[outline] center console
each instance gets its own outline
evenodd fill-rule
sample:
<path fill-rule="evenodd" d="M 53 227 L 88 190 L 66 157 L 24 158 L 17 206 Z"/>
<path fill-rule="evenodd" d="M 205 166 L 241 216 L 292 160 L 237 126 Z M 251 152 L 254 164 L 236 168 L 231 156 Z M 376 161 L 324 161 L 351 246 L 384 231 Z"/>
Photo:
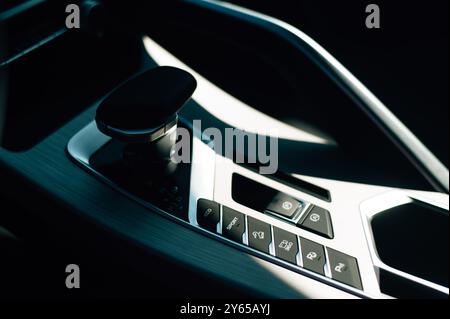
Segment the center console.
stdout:
<path fill-rule="evenodd" d="M 100 120 L 102 109 L 114 93 L 98 103 L 97 118 L 75 135 L 68 144 L 68 153 L 79 165 L 119 192 L 168 218 L 208 237 L 292 272 L 291 282 L 304 276 L 359 297 L 368 298 L 413 297 L 429 296 L 448 298 L 448 277 L 442 276 L 449 259 L 438 264 L 440 269 L 431 269 L 426 262 L 414 262 L 422 244 L 431 245 L 418 236 L 418 232 L 435 230 L 442 239 L 448 236 L 448 228 L 435 226 L 448 224 L 448 197 L 444 194 L 353 183 L 307 176 L 283 174 L 262 175 L 250 165 L 237 163 L 235 159 L 217 153 L 210 142 L 205 142 L 203 134 L 193 123 L 205 109 L 198 103 L 197 93 L 178 112 L 178 126 L 189 132 L 191 148 L 190 162 L 177 164 L 172 170 L 163 170 L 158 154 L 138 151 L 130 152 L 130 145 L 134 148 L 146 141 L 144 149 L 149 149 L 149 143 L 162 142 L 170 130 L 163 124 L 160 136 L 150 140 L 147 130 L 131 130 L 126 136 L 106 130 Z M 424 218 L 432 218 L 426 229 L 420 229 Z M 196 75 L 200 91 L 204 89 L 202 76 Z M 131 133 L 148 136 L 136 142 Z M 433 247 L 432 253 L 445 252 L 445 247 Z M 187 98 L 183 97 L 174 109 L 174 113 Z M 191 71 L 187 66 L 174 62 L 175 66 Z M 262 115 L 254 111 L 254 121 Z M 207 88 L 223 95 L 213 86 Z M 151 129 L 152 135 L 159 130 Z M 232 107 L 240 107 L 238 102 Z"/>

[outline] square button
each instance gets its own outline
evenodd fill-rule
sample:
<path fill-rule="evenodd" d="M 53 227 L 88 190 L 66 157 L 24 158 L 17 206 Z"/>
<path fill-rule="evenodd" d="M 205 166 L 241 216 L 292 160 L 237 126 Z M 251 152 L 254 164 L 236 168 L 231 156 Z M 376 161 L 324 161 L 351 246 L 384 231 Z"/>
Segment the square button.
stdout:
<path fill-rule="evenodd" d="M 326 210 L 315 205 L 309 213 L 308 213 L 306 217 L 302 222 L 300 226 L 315 233 L 328 238 L 331 239 L 334 237 L 332 223 L 330 213 Z"/>
<path fill-rule="evenodd" d="M 248 227 L 249 233 L 248 238 L 249 246 L 262 252 L 269 253 L 269 247 L 272 240 L 271 231 L 271 226 L 266 223 L 256 219 L 249 216 L 248 219 Z"/>
<path fill-rule="evenodd" d="M 351 286 L 358 289 L 362 290 L 362 285 L 360 276 L 358 266 L 357 260 L 353 257 L 337 251 L 330 248 L 327 248 L 332 277 L 334 279 L 338 281 Z"/>
<path fill-rule="evenodd" d="M 323 275 L 325 274 L 324 267 L 326 263 L 325 251 L 323 246 L 319 244 L 303 238 L 300 238 L 301 251 L 302 251 L 303 266 L 304 268 Z"/>
<path fill-rule="evenodd" d="M 212 232 L 216 232 L 217 225 L 220 219 L 220 205 L 217 203 L 209 200 L 203 199 L 199 199 L 197 205 L 197 221 L 199 225 L 203 228 Z"/>
<path fill-rule="evenodd" d="M 246 228 L 245 215 L 223 205 L 222 235 L 229 239 L 239 243 L 243 243 L 243 235 Z"/>
<path fill-rule="evenodd" d="M 289 196 L 282 193 L 278 193 L 273 199 L 271 203 L 267 206 L 266 210 L 288 218 L 294 217 L 298 209 L 301 205 L 301 203 L 293 198 Z"/>
<path fill-rule="evenodd" d="M 275 256 L 279 258 L 291 263 L 297 264 L 296 257 L 299 251 L 297 237 L 296 235 L 279 228 L 275 227 L 273 228 L 274 232 Z"/>

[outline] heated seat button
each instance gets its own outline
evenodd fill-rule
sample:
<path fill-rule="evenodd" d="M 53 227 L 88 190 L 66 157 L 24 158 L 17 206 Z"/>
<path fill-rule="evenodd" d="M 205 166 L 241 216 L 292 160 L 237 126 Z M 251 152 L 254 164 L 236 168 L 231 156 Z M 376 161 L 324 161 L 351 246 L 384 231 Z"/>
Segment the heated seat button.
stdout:
<path fill-rule="evenodd" d="M 356 288 L 362 290 L 362 285 L 357 262 L 355 258 L 332 249 L 327 248 L 331 273 L 333 279 Z"/>
<path fill-rule="evenodd" d="M 200 226 L 205 229 L 210 231 L 215 232 L 220 219 L 220 205 L 217 203 L 209 200 L 203 199 L 199 199 L 197 205 L 197 221 Z"/>
<path fill-rule="evenodd" d="M 274 227 L 273 229 L 274 233 L 275 255 L 279 258 L 291 263 L 297 264 L 296 259 L 299 250 L 298 245 L 297 236 L 291 233 L 281 229 Z"/>
<path fill-rule="evenodd" d="M 322 236 L 332 239 L 334 237 L 331 218 L 330 213 L 326 210 L 315 205 L 312 209 L 301 222 L 301 227 L 311 231 Z"/>
<path fill-rule="evenodd" d="M 222 235 L 231 240 L 235 241 L 239 243 L 243 243 L 243 235 L 245 231 L 246 227 L 245 219 L 245 215 L 241 213 L 227 207 L 223 205 Z"/>
<path fill-rule="evenodd" d="M 280 193 L 275 196 L 271 202 L 266 208 L 267 211 L 283 216 L 287 218 L 292 218 L 295 214 L 301 205 L 301 203 L 293 198 L 282 193 Z"/>
<path fill-rule="evenodd" d="M 262 252 L 269 253 L 269 248 L 271 241 L 271 229 L 270 225 L 266 223 L 248 216 L 248 238 L 249 246 Z"/>
<path fill-rule="evenodd" d="M 302 255 L 303 265 L 304 268 L 320 274 L 324 275 L 324 267 L 326 263 L 325 251 L 323 246 L 319 244 L 303 238 L 300 238 L 300 242 Z"/>

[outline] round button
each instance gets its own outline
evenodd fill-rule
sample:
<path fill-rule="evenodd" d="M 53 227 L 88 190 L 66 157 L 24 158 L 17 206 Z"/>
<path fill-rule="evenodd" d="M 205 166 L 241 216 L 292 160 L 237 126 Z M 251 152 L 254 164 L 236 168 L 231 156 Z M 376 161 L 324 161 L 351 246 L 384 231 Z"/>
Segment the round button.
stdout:
<path fill-rule="evenodd" d="M 282 205 L 283 209 L 288 210 L 292 209 L 293 205 L 292 202 L 286 201 L 282 203 Z"/>

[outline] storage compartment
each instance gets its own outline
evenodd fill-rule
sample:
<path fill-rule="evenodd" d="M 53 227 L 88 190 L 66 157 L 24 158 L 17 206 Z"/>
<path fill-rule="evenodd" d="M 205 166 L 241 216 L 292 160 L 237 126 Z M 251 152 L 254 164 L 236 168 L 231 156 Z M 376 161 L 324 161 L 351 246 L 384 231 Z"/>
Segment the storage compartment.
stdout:
<path fill-rule="evenodd" d="M 380 269 L 380 288 L 383 293 L 396 298 L 407 299 L 448 299 L 448 295 L 439 291 L 435 290 L 431 288 L 420 284 L 416 282 L 396 275 L 382 269 Z"/>
<path fill-rule="evenodd" d="M 419 201 L 413 201 L 410 203 L 392 208 L 374 216 L 371 222 L 372 232 L 379 258 L 387 265 L 396 269 L 443 286 L 448 287 L 449 255 L 449 229 L 448 211 Z M 382 287 L 400 287 L 384 277 Z M 401 287 L 408 287 L 408 285 L 401 285 Z"/>

